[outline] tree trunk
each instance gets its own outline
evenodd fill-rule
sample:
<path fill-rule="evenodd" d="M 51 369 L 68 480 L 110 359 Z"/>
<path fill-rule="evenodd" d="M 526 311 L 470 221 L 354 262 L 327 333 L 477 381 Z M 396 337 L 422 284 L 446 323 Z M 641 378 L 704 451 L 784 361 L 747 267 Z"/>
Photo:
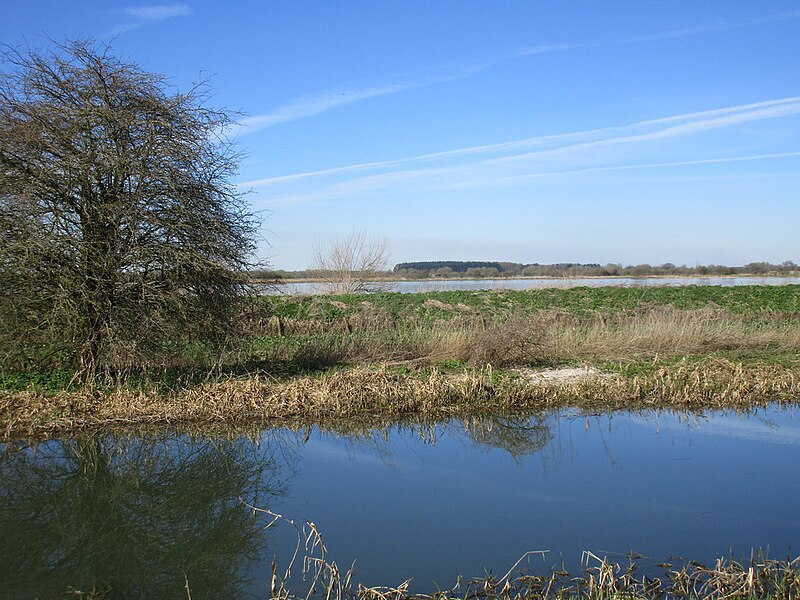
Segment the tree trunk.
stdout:
<path fill-rule="evenodd" d="M 79 357 L 80 369 L 89 376 L 93 375 L 99 366 L 102 352 L 112 327 L 112 313 L 118 274 L 119 259 L 117 249 L 118 229 L 108 216 L 108 206 L 97 207 L 97 198 L 90 196 L 84 200 L 89 209 L 82 214 L 82 221 L 85 250 L 83 272 L 85 281 L 83 302 L 85 323 L 84 340 Z"/>

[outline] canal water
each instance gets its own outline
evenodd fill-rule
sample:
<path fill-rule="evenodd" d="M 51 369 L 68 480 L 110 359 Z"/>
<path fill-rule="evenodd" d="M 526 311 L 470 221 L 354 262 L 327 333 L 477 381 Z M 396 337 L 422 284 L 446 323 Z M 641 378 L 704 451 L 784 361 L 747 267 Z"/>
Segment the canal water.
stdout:
<path fill-rule="evenodd" d="M 502 575 L 527 551 L 542 550 L 522 566 L 538 573 L 564 567 L 578 573 L 584 550 L 627 564 L 627 553 L 638 554 L 645 569 L 662 562 L 712 561 L 721 556 L 745 559 L 759 549 L 778 559 L 800 549 L 800 411 L 774 407 L 743 414 L 728 412 L 697 414 L 659 412 L 588 415 L 568 411 L 541 415 L 486 417 L 374 429 L 340 426 L 337 431 L 272 429 L 250 437 L 221 436 L 193 437 L 172 432 L 65 439 L 35 444 L 13 443 L 0 448 L 0 598 L 56 597 L 68 590 L 113 590 L 113 597 L 184 597 L 187 581 L 193 598 L 266 597 L 274 559 L 280 571 L 288 565 L 297 536 L 292 526 L 311 520 L 322 534 L 329 555 L 345 571 L 354 561 L 355 579 L 369 585 L 396 585 L 413 576 L 412 591 L 427 592 L 452 586 L 458 576 Z M 270 510 L 285 517 L 267 528 L 274 517 L 251 508 Z"/>

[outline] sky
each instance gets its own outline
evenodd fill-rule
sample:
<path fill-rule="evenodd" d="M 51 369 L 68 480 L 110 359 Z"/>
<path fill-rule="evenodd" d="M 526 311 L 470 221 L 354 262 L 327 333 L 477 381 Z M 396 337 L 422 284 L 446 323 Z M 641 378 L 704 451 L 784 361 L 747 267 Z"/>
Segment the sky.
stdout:
<path fill-rule="evenodd" d="M 385 0 L 262 0 L 137 3 L 126 1 L 0 0 L 0 42 L 13 48 L 46 50 L 55 42 L 87 37 L 111 44 L 116 55 L 167 77 L 176 92 L 208 79 L 213 92 L 207 104 L 241 114 L 232 135 L 244 157 L 234 182 L 263 221 L 258 255 L 279 270 L 311 267 L 314 247 L 360 232 L 387 243 L 391 263 L 422 260 L 492 260 L 531 263 L 563 262 L 738 265 L 753 261 L 800 260 L 800 1 L 689 1 Z"/>

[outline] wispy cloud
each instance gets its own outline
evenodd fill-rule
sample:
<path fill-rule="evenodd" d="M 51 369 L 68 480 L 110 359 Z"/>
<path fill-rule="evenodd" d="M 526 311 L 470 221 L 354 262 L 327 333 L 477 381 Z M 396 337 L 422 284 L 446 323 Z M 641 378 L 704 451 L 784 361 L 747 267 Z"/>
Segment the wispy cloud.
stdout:
<path fill-rule="evenodd" d="M 318 115 L 333 109 L 376 97 L 394 94 L 413 89 L 467 78 L 492 66 L 493 60 L 454 67 L 437 69 L 439 74 L 417 77 L 397 76 L 395 82 L 371 86 L 345 88 L 331 90 L 298 98 L 265 114 L 244 118 L 238 123 L 241 127 L 240 134 L 246 134 L 281 123 Z"/>
<path fill-rule="evenodd" d="M 524 170 L 523 176 L 532 174 L 531 169 L 546 169 L 552 166 L 553 160 L 568 155 L 596 155 L 599 148 L 650 142 L 730 127 L 749 122 L 800 114 L 800 97 L 789 97 L 703 111 L 687 113 L 637 122 L 632 124 L 545 136 L 534 137 L 492 144 L 466 147 L 392 160 L 360 163 L 275 177 L 262 178 L 241 183 L 242 188 L 264 187 L 295 183 L 303 180 L 339 176 L 354 173 L 365 173 L 366 177 L 357 178 L 361 186 L 373 187 L 397 183 L 403 179 L 418 179 L 422 177 L 435 177 L 446 174 L 449 178 L 475 176 L 484 182 L 501 177 L 505 178 L 521 174 L 507 171 Z"/>
<path fill-rule="evenodd" d="M 595 173 L 622 171 L 655 169 L 745 162 L 760 161 L 784 158 L 793 158 L 800 157 L 800 151 L 771 153 L 764 154 L 730 157 L 664 162 L 654 162 L 593 167 L 539 172 L 528 174 L 504 177 L 492 180 L 468 181 L 459 182 L 446 186 L 449 189 L 467 189 L 481 187 L 494 187 L 505 184 L 516 184 L 543 178 Z"/>
<path fill-rule="evenodd" d="M 436 74 L 418 76 L 397 75 L 392 78 L 394 82 L 374 86 L 354 87 L 330 90 L 298 98 L 265 114 L 248 117 L 240 121 L 241 130 L 239 134 L 246 134 L 281 123 L 318 115 L 336 108 L 372 98 L 394 94 L 414 89 L 468 78 L 487 70 L 499 63 L 510 59 L 569 50 L 578 46 L 559 44 L 557 45 L 542 45 L 524 48 L 507 55 L 490 59 L 457 65 L 447 65 L 426 69 Z"/>
<path fill-rule="evenodd" d="M 520 48 L 505 55 L 493 57 L 481 62 L 454 67 L 439 67 L 440 75 L 416 77 L 400 76 L 393 77 L 393 82 L 369 86 L 356 86 L 324 91 L 295 99 L 267 113 L 244 118 L 240 123 L 240 134 L 248 134 L 278 124 L 318 115 L 340 107 L 377 97 L 400 93 L 417 88 L 469 78 L 504 61 L 557 52 L 562 52 L 612 44 L 634 44 L 680 38 L 759 25 L 800 19 L 800 10 L 770 15 L 747 20 L 725 22 L 697 27 L 666 31 L 602 43 L 587 44 L 583 43 L 541 44 Z M 163 5 L 126 9 L 127 14 L 143 19 L 159 20 L 188 13 L 180 12 L 186 5 Z"/>
<path fill-rule="evenodd" d="M 280 203 L 298 203 L 373 195 L 414 186 L 413 190 L 445 190 L 509 186 L 544 178 L 610 171 L 665 168 L 797 158 L 800 151 L 779 152 L 742 156 L 694 157 L 685 160 L 651 161 L 621 164 L 625 160 L 658 152 L 659 146 L 650 147 L 653 143 L 762 120 L 800 114 L 800 97 L 790 97 L 642 121 L 623 126 L 596 129 L 465 148 L 389 161 L 365 163 L 251 181 L 240 184 L 241 188 L 265 188 L 275 186 L 268 196 Z M 603 150 L 627 146 L 635 149 L 628 154 Z"/>
<path fill-rule="evenodd" d="M 192 15 L 192 10 L 188 5 L 182 4 L 171 4 L 169 5 L 156 5 L 136 7 L 129 7 L 124 9 L 125 13 L 135 18 L 151 22 L 159 22 L 174 17 Z"/>
<path fill-rule="evenodd" d="M 583 47 L 582 45 L 576 44 L 549 44 L 547 45 L 540 45 L 522 48 L 510 55 L 510 57 L 523 57 L 561 51 L 565 51 Z"/>
<path fill-rule="evenodd" d="M 312 191 L 277 195 L 272 201 L 277 204 L 297 204 L 357 197 L 369 192 L 390 189 L 392 186 L 406 184 L 414 180 L 430 180 L 430 184 L 425 188 L 429 190 L 461 190 L 512 186 L 539 180 L 607 172 L 646 170 L 761 161 L 791 158 L 800 158 L 800 151 L 706 159 L 599 166 L 540 171 L 517 175 L 482 175 L 472 178 L 451 177 L 447 180 L 437 181 L 435 176 L 453 175 L 452 170 L 444 169 L 415 170 L 366 176 L 331 184 Z M 423 187 L 418 185 L 415 189 L 419 190 Z"/>
<path fill-rule="evenodd" d="M 484 63 L 463 68 L 448 74 L 417 79 L 406 79 L 398 82 L 368 87 L 334 90 L 299 98 L 275 109 L 269 113 L 248 117 L 240 121 L 243 134 L 284 122 L 317 115 L 336 108 L 379 96 L 389 95 L 412 89 L 469 77 L 475 73 L 488 67 Z"/>
<path fill-rule="evenodd" d="M 800 19 L 800 10 L 797 10 L 738 21 L 728 21 L 702 26 L 667 31 L 633 37 L 621 40 L 617 43 L 628 44 L 676 39 L 705 34 L 732 30 L 760 25 L 796 20 Z"/>
<path fill-rule="evenodd" d="M 792 115 L 800 113 L 800 97 L 786 98 L 696 113 L 692 113 L 637 123 L 618 129 L 619 134 L 608 138 L 566 145 L 561 147 L 540 151 L 524 153 L 488 160 L 484 164 L 495 164 L 548 158 L 568 152 L 573 153 L 577 151 L 594 150 L 600 147 L 653 141 L 688 135 L 705 131 L 729 127 L 749 122 Z M 652 130 L 640 131 L 655 126 Z"/>
<path fill-rule="evenodd" d="M 114 37 L 126 32 L 150 25 L 157 24 L 169 19 L 177 17 L 188 16 L 193 13 L 192 8 L 186 4 L 179 3 L 175 4 L 168 4 L 137 6 L 125 7 L 122 12 L 133 20 L 116 26 L 110 31 L 101 37 Z"/>

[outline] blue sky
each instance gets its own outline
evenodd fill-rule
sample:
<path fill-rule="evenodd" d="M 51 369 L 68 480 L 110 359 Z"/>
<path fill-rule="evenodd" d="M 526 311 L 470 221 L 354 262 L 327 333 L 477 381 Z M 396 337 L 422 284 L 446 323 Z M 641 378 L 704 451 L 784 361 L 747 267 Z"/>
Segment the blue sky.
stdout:
<path fill-rule="evenodd" d="M 260 254 L 277 268 L 301 269 L 310 265 L 313 245 L 361 231 L 387 240 L 392 260 L 504 260 L 522 262 L 723 263 L 800 260 L 800 1 L 543 2 L 535 1 L 267 1 L 154 3 L 2 0 L 0 41 L 11 46 L 46 49 L 49 39 L 94 38 L 111 42 L 117 54 L 170 77 L 177 90 L 210 75 L 214 94 L 209 103 L 244 113 L 236 137 L 245 157 L 237 181 L 254 209 L 265 216 Z"/>

